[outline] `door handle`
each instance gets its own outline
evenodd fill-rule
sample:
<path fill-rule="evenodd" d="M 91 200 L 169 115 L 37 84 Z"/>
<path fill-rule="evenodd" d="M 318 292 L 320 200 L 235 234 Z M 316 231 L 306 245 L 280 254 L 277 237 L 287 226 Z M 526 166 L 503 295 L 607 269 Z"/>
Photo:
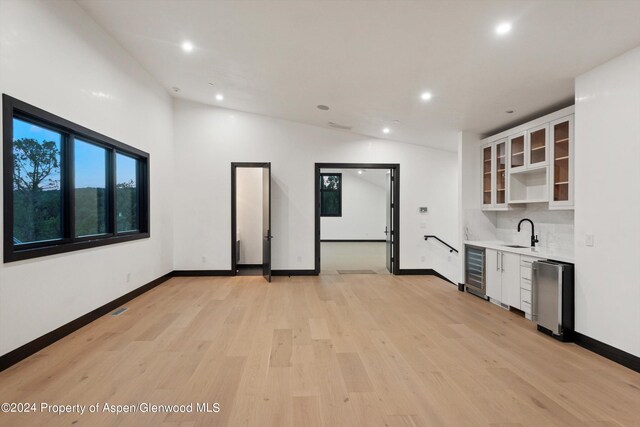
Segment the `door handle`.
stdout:
<path fill-rule="evenodd" d="M 384 234 L 386 235 L 390 232 L 388 232 L 388 228 L 389 227 L 385 226 Z"/>
<path fill-rule="evenodd" d="M 499 263 L 500 259 L 500 252 L 497 252 L 496 263 L 496 271 L 500 271 Z"/>
<path fill-rule="evenodd" d="M 504 272 L 504 254 L 502 251 L 501 256 L 501 271 Z"/>

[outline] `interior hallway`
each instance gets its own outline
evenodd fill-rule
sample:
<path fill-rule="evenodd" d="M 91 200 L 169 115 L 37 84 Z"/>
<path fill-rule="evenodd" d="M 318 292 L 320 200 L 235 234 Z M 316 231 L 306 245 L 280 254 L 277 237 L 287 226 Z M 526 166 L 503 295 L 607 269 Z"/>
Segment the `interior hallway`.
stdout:
<path fill-rule="evenodd" d="M 368 270 L 376 274 L 390 274 L 386 267 L 386 242 L 321 242 L 321 274 L 340 274 L 339 271 L 344 273 L 349 271 L 360 270 L 364 271 Z"/>

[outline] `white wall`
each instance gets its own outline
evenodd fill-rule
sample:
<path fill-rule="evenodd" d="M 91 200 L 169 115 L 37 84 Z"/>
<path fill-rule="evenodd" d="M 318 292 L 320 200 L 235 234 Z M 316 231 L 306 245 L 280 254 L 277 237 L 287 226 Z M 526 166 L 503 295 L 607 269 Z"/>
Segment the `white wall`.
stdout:
<path fill-rule="evenodd" d="M 176 155 L 175 246 L 175 269 L 201 269 L 224 270 L 230 268 L 230 163 L 234 161 L 257 162 L 272 161 L 272 207 L 273 249 L 272 264 L 274 269 L 314 269 L 314 162 L 400 163 L 401 240 L 401 268 L 432 268 L 455 281 L 459 271 L 459 258 L 442 247 L 423 240 L 423 234 L 437 234 L 447 241 L 458 242 L 457 153 L 373 138 L 251 114 L 232 111 L 180 100 L 174 100 L 174 124 Z M 430 212 L 426 215 L 419 215 L 418 206 L 429 206 Z M 215 191 L 211 190 L 211 181 L 216 183 Z"/>
<path fill-rule="evenodd" d="M 246 264 L 262 264 L 262 246 L 263 244 L 262 216 L 263 185 L 262 187 L 263 172 L 263 168 L 250 168 L 240 167 L 236 169 L 237 211 L 237 237 L 240 242 L 239 263 Z"/>
<path fill-rule="evenodd" d="M 151 238 L 138 241 L 0 265 L 0 355 L 8 352 L 172 270 L 172 118 L 170 98 L 135 61 L 73 2 L 19 0 L 0 2 L 0 91 L 84 126 L 150 153 L 151 199 Z M 126 281 L 127 272 L 131 274 L 130 281 Z"/>
<path fill-rule="evenodd" d="M 640 357 L 640 111 L 640 47 L 631 51 L 576 78 L 575 149 L 575 188 L 576 208 L 575 212 L 576 304 L 576 331 Z M 594 234 L 594 247 L 585 246 L 586 234 Z"/>
<path fill-rule="evenodd" d="M 358 175 L 356 170 L 342 169 L 343 170 L 333 169 L 327 170 L 323 169 L 322 172 L 337 172 L 342 173 L 342 217 L 321 217 L 321 238 L 341 240 L 349 239 L 360 240 L 368 240 L 372 239 L 381 240 L 385 239 L 384 231 L 386 223 L 386 195 L 387 191 L 385 187 L 386 171 L 372 169 L 364 171 L 362 177 Z"/>

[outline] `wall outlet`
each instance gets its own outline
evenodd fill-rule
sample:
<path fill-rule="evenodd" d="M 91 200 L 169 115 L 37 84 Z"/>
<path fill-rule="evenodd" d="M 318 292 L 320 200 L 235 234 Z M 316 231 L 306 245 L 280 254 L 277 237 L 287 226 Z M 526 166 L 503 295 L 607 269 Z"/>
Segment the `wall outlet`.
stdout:
<path fill-rule="evenodd" d="M 301 256 L 297 256 L 297 262 L 301 263 L 300 262 L 302 261 L 302 257 Z"/>
<path fill-rule="evenodd" d="M 419 212 L 422 213 L 427 213 L 428 211 L 428 207 L 419 207 Z"/>
<path fill-rule="evenodd" d="M 594 245 L 594 235 L 592 234 L 586 234 L 585 238 L 585 242 L 586 246 L 593 247 Z"/>
<path fill-rule="evenodd" d="M 207 260 L 205 256 L 202 256 L 201 258 L 201 262 L 204 263 L 206 263 L 206 259 Z"/>
<path fill-rule="evenodd" d="M 420 260 L 423 264 L 426 260 L 426 257 L 424 255 L 420 257 Z"/>

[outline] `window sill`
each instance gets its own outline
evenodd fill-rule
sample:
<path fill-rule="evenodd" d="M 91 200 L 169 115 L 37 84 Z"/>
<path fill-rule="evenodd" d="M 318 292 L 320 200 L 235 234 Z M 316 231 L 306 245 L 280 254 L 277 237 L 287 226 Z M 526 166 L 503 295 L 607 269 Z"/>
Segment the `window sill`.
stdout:
<path fill-rule="evenodd" d="M 151 237 L 149 232 L 142 232 L 140 233 L 133 233 L 116 236 L 104 237 L 97 237 L 94 239 L 76 241 L 71 243 L 67 242 L 34 248 L 22 249 L 17 249 L 12 246 L 8 248 L 5 246 L 4 257 L 4 263 L 8 263 L 18 261 L 71 252 L 98 247 L 125 242 L 143 239 Z"/>

